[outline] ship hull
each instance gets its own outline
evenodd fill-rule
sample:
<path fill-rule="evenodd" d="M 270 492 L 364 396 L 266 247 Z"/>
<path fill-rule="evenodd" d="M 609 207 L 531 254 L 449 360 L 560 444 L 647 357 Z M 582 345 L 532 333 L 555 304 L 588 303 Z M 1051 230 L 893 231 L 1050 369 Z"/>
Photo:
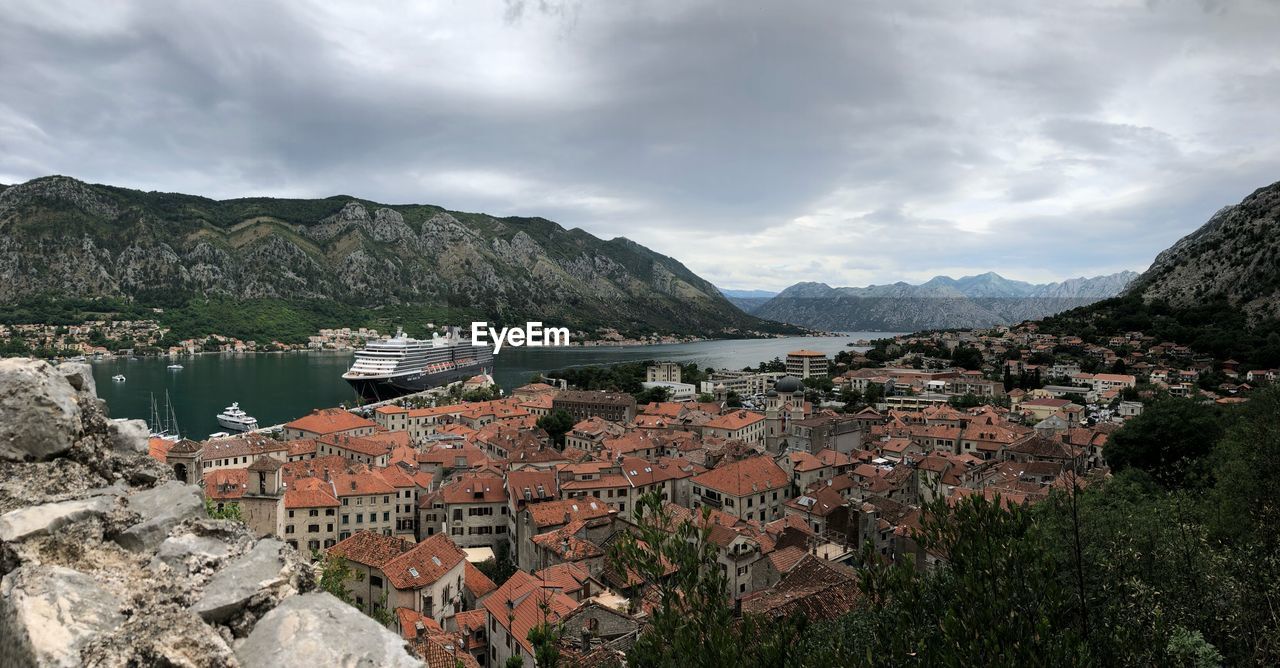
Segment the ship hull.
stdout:
<path fill-rule="evenodd" d="M 481 374 L 488 373 L 488 369 L 479 365 L 470 365 L 459 368 L 432 373 L 423 372 L 387 377 L 345 378 L 364 402 L 383 401 L 443 386 Z"/>

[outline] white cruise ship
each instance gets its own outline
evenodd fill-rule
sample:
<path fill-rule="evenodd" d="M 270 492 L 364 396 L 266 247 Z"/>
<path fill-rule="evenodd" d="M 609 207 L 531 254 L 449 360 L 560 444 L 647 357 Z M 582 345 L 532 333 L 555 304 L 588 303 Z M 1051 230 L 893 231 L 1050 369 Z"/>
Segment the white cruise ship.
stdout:
<path fill-rule="evenodd" d="M 477 375 L 491 373 L 493 366 L 493 351 L 487 346 L 473 346 L 469 338 L 464 336 L 457 327 L 448 327 L 445 334 L 432 340 L 419 340 L 408 337 L 399 329 L 394 337 L 370 342 L 355 354 L 355 361 L 343 376 L 366 401 L 380 401 L 445 385 Z"/>

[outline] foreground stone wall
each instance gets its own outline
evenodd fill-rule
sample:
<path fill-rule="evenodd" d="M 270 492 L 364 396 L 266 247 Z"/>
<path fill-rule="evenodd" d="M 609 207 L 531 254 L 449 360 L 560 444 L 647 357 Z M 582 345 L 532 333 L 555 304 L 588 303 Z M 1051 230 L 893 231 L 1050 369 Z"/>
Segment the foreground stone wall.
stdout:
<path fill-rule="evenodd" d="M 0 666 L 419 666 L 400 637 L 341 601 L 316 589 L 316 573 L 292 548 L 273 538 L 255 539 L 241 522 L 207 519 L 199 488 L 173 480 L 168 468 L 147 456 L 146 426 L 139 421 L 109 421 L 87 365 L 50 365 L 37 359 L 0 359 Z"/>

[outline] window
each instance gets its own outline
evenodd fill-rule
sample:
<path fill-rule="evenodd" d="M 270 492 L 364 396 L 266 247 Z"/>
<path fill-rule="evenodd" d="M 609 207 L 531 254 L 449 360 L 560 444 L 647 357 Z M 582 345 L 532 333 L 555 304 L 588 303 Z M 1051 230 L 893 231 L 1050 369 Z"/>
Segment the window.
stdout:
<path fill-rule="evenodd" d="M 390 513 L 384 511 L 383 514 L 383 521 L 386 522 L 390 520 Z"/>
<path fill-rule="evenodd" d="M 342 497 L 342 505 L 345 505 L 343 506 L 349 505 L 349 498 L 344 497 L 343 499 Z"/>
<path fill-rule="evenodd" d="M 327 508 L 325 511 L 325 515 L 330 517 L 335 515 L 335 509 L 331 508 Z"/>
<path fill-rule="evenodd" d="M 320 531 L 319 524 L 309 524 L 308 527 L 308 533 L 317 533 Z"/>
<path fill-rule="evenodd" d="M 309 516 L 312 517 L 317 517 L 319 512 L 317 509 L 311 509 L 309 512 Z"/>
<path fill-rule="evenodd" d="M 389 496 L 384 496 L 383 499 L 383 503 L 385 504 L 389 503 Z"/>
<path fill-rule="evenodd" d="M 292 519 L 294 516 L 294 510 L 289 510 L 288 513 L 288 517 Z"/>
<path fill-rule="evenodd" d="M 291 525 L 286 525 L 285 529 L 285 533 L 288 534 L 293 534 L 294 532 L 294 526 L 290 524 Z"/>
<path fill-rule="evenodd" d="M 345 514 L 341 516 L 341 523 L 345 525 L 349 523 L 349 516 Z"/>
<path fill-rule="evenodd" d="M 362 523 L 363 523 L 363 517 L 364 517 L 362 513 L 357 513 L 355 517 L 355 521 L 357 524 Z"/>
<path fill-rule="evenodd" d="M 383 585 L 382 577 L 374 575 L 370 575 L 369 580 L 370 585 L 374 587 L 382 587 Z"/>

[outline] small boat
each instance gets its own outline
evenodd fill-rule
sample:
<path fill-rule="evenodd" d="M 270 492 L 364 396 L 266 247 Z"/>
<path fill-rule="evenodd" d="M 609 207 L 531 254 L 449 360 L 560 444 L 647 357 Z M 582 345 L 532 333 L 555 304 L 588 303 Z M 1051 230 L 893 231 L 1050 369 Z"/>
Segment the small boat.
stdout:
<path fill-rule="evenodd" d="M 112 381 L 119 382 L 126 382 L 126 377 L 122 374 L 117 374 L 112 377 Z"/>
<path fill-rule="evenodd" d="M 166 369 L 175 371 L 184 369 L 183 365 L 176 363 L 167 366 Z"/>
<path fill-rule="evenodd" d="M 213 439 L 230 437 L 228 436 L 232 435 L 228 432 L 220 431 L 209 434 L 208 439 Z"/>
<path fill-rule="evenodd" d="M 233 402 L 231 406 L 227 408 L 217 416 L 217 420 L 220 425 L 228 429 L 235 431 L 249 431 L 257 429 L 258 425 L 256 419 L 248 415 L 238 406 L 238 402 Z"/>

